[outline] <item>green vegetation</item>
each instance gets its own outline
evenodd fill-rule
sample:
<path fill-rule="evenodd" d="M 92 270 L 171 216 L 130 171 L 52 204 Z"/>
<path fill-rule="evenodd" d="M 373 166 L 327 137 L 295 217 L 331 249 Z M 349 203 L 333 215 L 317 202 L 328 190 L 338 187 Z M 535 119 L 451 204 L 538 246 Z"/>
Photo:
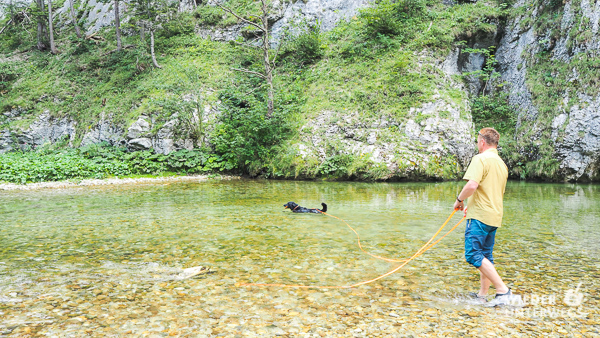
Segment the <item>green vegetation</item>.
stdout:
<path fill-rule="evenodd" d="M 87 178 L 103 178 L 111 176 L 125 176 L 149 174 L 155 175 L 168 173 L 187 174 L 203 173 L 223 170 L 220 159 L 215 155 L 203 150 L 182 150 L 165 155 L 157 154 L 149 151 L 129 152 L 122 148 L 113 148 L 100 145 L 96 145 L 73 149 L 66 149 L 60 150 L 42 149 L 37 151 L 21 152 L 13 152 L 0 156 L 0 181 L 19 183 L 50 181 Z"/>
<path fill-rule="evenodd" d="M 591 40 L 591 24 L 589 19 L 580 12 L 580 0 L 572 1 L 570 5 L 574 13 L 572 27 L 569 32 L 564 32 L 561 26 L 564 13 L 564 2 L 557 0 L 536 0 L 532 4 L 522 7 L 514 13 L 514 17 L 523 16 L 522 29 L 533 27 L 536 35 L 540 37 L 538 44 L 539 52 L 533 53 L 527 49 L 523 54 L 527 68 L 526 84 L 538 113 L 534 118 L 521 118 L 519 129 L 514 130 L 504 152 L 508 161 L 513 175 L 520 178 L 550 180 L 555 179 L 559 168 L 559 162 L 556 157 L 554 143 L 551 136 L 553 119 L 562 112 L 568 112 L 575 103 L 581 101 L 576 98 L 577 93 L 582 93 L 594 98 L 600 91 L 600 59 L 596 53 L 592 52 L 573 54 L 569 63 L 553 57 L 553 49 L 560 37 L 568 36 L 567 47 L 570 54 L 575 47 L 584 45 Z M 559 139 L 565 135 L 559 126 Z M 531 14 L 535 10 L 537 14 L 534 21 Z"/>
<path fill-rule="evenodd" d="M 67 29 L 57 35 L 58 56 L 35 50 L 35 22 L 23 22 L 27 29 L 0 35 L 0 55 L 11 60 L 0 64 L 0 109 L 3 113 L 17 107 L 26 112 L 20 120 L 0 120 L 1 128 L 18 129 L 25 126 L 46 109 L 55 117 L 68 117 L 77 122 L 76 147 L 86 132 L 106 113 L 117 123 L 126 127 L 141 114 L 153 116 L 155 131 L 175 114 L 183 121 L 176 130 L 192 140 L 210 139 L 210 147 L 200 152 L 212 166 L 196 165 L 197 170 L 222 170 L 254 176 L 375 180 L 412 178 L 451 179 L 458 177 L 460 169 L 454 158 L 438 158 L 426 163 L 412 163 L 401 154 L 397 154 L 396 168 L 390 169 L 384 164 L 375 162 L 368 156 L 344 153 L 340 144 L 327 145 L 325 160 L 310 156 L 302 158 L 291 145 L 298 140 L 299 127 L 322 111 L 357 112 L 365 119 L 389 116 L 399 121 L 406 118 L 409 108 L 417 107 L 438 95 L 466 109 L 466 94 L 456 89 L 434 64 L 460 41 L 493 35 L 499 22 L 506 16 L 503 5 L 496 2 L 466 3 L 448 7 L 437 0 L 385 0 L 325 33 L 313 26 L 307 26 L 284 43 L 274 71 L 275 112 L 272 118 L 266 118 L 267 90 L 259 76 L 231 70 L 238 67 L 259 72 L 263 68 L 260 53 L 242 48 L 233 43 L 223 43 L 200 38 L 194 32 L 197 27 L 227 27 L 239 21 L 216 7 L 201 5 L 192 13 L 170 13 L 155 34 L 157 59 L 162 68 L 154 68 L 150 56 L 149 37 L 136 34 L 137 22 L 123 28 L 134 32 L 123 36 L 124 49 L 117 53 L 113 27 L 100 32 L 92 38 L 80 39 Z M 477 123 L 490 122 L 493 117 L 500 123 L 506 123 L 507 107 L 495 104 L 505 99 L 501 96 L 492 96 L 473 101 L 472 105 L 478 113 Z M 59 163 L 58 158 L 68 157 L 83 168 L 96 168 L 103 175 L 117 174 L 104 167 L 90 167 L 93 157 L 85 157 L 77 150 L 66 150 L 44 155 L 45 162 L 36 162 L 32 168 Z M 134 173 L 174 171 L 162 156 L 144 152 L 118 155 L 127 168 L 136 156 L 147 158 L 157 156 L 147 164 L 148 171 L 130 171 Z M 75 174 L 49 175 L 27 174 L 3 179 L 9 181 L 29 181 L 93 176 L 94 169 L 83 169 Z M 202 112 L 205 105 L 216 106 L 217 101 L 222 114 L 211 126 L 193 121 L 193 111 Z M 226 3 L 244 16 L 257 10 L 255 1 L 231 0 Z M 17 157 L 34 161 L 25 152 L 1 156 L 14 162 Z M 430 116 L 418 116 L 419 122 Z M 251 22 L 258 18 L 245 16 Z"/>

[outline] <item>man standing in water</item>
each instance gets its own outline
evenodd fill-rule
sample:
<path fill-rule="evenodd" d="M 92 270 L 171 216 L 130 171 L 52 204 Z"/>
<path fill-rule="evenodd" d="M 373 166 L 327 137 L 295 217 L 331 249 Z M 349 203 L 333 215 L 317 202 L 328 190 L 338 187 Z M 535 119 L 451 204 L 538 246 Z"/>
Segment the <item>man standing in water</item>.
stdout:
<path fill-rule="evenodd" d="M 464 210 L 467 217 L 467 223 L 465 233 L 465 257 L 467 262 L 480 270 L 480 291 L 471 295 L 482 302 L 486 302 L 486 296 L 492 283 L 496 289 L 496 297 L 490 304 L 498 305 L 509 303 L 511 291 L 505 284 L 494 267 L 492 254 L 497 228 L 501 226 L 503 214 L 503 197 L 508 175 L 508 171 L 506 165 L 498 155 L 497 148 L 500 135 L 494 128 L 483 128 L 478 132 L 477 143 L 479 154 L 474 156 L 463 178 L 467 182 L 454 203 L 454 209 Z M 464 201 L 469 198 L 467 209 L 464 205 Z"/>

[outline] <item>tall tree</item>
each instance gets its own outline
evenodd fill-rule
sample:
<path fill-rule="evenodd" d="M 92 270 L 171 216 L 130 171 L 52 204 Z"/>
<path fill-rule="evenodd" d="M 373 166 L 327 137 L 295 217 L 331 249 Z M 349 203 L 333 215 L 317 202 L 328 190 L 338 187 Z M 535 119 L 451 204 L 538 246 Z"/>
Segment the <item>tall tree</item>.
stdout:
<path fill-rule="evenodd" d="M 115 26 L 117 42 L 117 51 L 121 51 L 122 47 L 121 32 L 120 24 L 119 5 L 119 0 L 114 0 L 114 8 L 115 22 Z"/>
<path fill-rule="evenodd" d="M 154 27 L 153 29 L 151 25 L 150 34 L 150 40 L 151 56 L 154 66 L 158 68 L 162 68 L 158 63 L 156 59 L 155 51 L 154 44 L 155 46 L 154 33 Z"/>
<path fill-rule="evenodd" d="M 243 46 L 250 48 L 257 48 L 261 51 L 264 70 L 261 72 L 257 72 L 246 69 L 231 68 L 234 70 L 255 75 L 265 80 L 268 87 L 267 90 L 268 97 L 267 104 L 267 118 L 271 118 L 274 110 L 274 101 L 273 72 L 275 68 L 275 63 L 277 56 L 277 52 L 272 52 L 270 38 L 270 30 L 268 18 L 271 10 L 271 0 L 260 0 L 260 14 L 250 14 L 249 17 L 255 17 L 259 18 L 259 22 L 255 22 L 245 18 L 230 8 L 220 4 L 216 4 L 223 10 L 231 14 L 241 21 L 258 30 L 254 35 L 260 37 L 260 46 L 243 43 L 238 43 Z"/>
<path fill-rule="evenodd" d="M 69 0 L 69 2 L 71 17 L 77 35 L 81 40 L 82 36 L 79 26 L 78 26 L 76 17 L 74 9 L 73 0 Z"/>
<path fill-rule="evenodd" d="M 57 54 L 58 52 L 55 45 L 53 29 L 53 23 L 52 4 L 52 0 L 48 0 L 48 15 L 49 27 L 48 25 L 49 30 L 49 34 L 51 53 L 53 54 Z"/>
<path fill-rule="evenodd" d="M 140 35 L 143 41 L 143 36 L 146 31 L 150 34 L 150 49 L 152 61 L 155 67 L 161 68 L 156 58 L 155 47 L 155 35 L 156 31 L 162 28 L 162 23 L 163 23 L 172 18 L 177 10 L 170 7 L 170 0 L 133 0 L 129 3 L 133 8 L 133 19 L 136 20 L 140 28 Z"/>
<path fill-rule="evenodd" d="M 45 9 L 44 0 L 36 0 L 37 10 L 36 8 L 37 26 L 37 50 L 44 50 L 48 47 L 45 42 L 47 39 L 46 30 Z"/>
<path fill-rule="evenodd" d="M 14 11 L 13 0 L 10 0 L 9 2 L 10 16 L 10 20 L 14 27 L 14 21 L 15 16 L 14 15 Z"/>

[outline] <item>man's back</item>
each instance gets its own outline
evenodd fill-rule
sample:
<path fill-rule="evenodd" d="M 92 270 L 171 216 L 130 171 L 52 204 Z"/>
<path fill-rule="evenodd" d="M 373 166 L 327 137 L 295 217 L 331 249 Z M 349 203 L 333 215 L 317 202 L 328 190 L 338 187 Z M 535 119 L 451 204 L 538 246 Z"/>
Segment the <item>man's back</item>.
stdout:
<path fill-rule="evenodd" d="M 482 153 L 474 156 L 464 177 L 465 180 L 472 180 L 480 184 L 468 202 L 468 219 L 476 219 L 490 226 L 497 227 L 501 226 L 503 214 L 503 197 L 505 190 L 508 174 L 508 170 L 503 160 L 499 157 L 496 149 L 488 149 Z"/>

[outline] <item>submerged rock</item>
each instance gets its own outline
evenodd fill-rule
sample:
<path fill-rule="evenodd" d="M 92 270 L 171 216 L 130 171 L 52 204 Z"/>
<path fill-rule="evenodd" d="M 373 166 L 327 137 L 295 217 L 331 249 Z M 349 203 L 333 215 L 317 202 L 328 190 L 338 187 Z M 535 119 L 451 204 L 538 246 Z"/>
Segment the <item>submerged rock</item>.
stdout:
<path fill-rule="evenodd" d="M 193 267 L 185 269 L 180 274 L 176 276 L 176 279 L 181 280 L 190 278 L 207 273 L 212 272 L 210 268 L 209 267 L 201 266 L 195 266 L 197 267 Z"/>

